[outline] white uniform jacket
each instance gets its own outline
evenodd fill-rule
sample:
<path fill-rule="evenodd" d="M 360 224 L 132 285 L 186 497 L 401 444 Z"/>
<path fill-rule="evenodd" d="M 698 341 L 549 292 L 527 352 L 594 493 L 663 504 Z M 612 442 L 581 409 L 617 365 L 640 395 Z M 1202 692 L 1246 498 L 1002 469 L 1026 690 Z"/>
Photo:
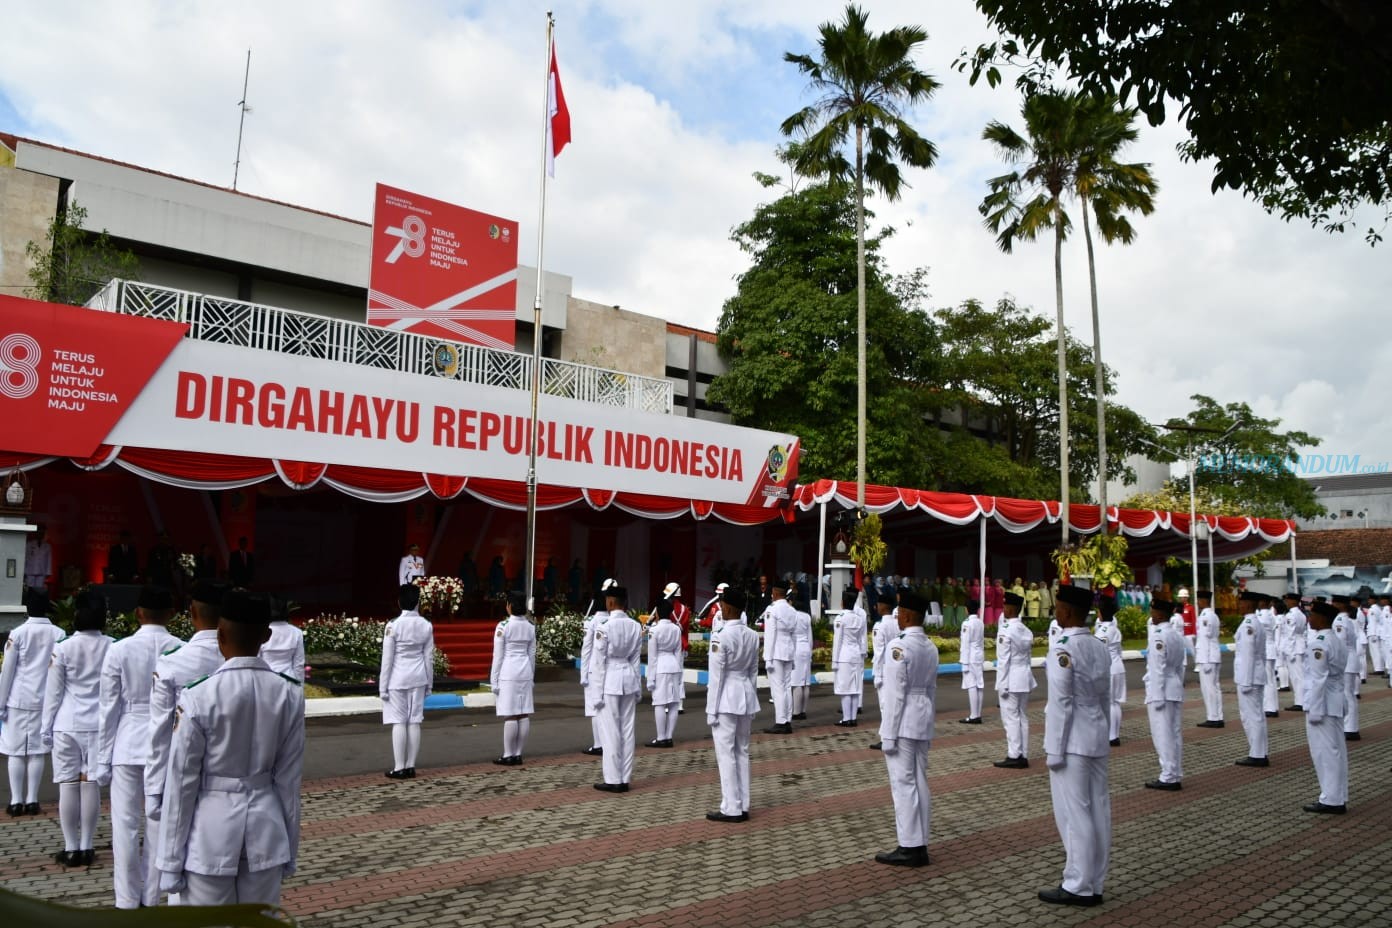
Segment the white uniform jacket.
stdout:
<path fill-rule="evenodd" d="M 403 585 L 411 583 L 418 577 L 425 577 L 424 560 L 418 556 L 407 555 L 402 557 L 399 565 L 398 584 Z"/>
<path fill-rule="evenodd" d="M 1183 676 L 1185 664 L 1185 639 L 1168 623 L 1150 623 L 1144 683 L 1146 704 L 1170 701 L 1183 702 Z"/>
<path fill-rule="evenodd" d="M 493 641 L 493 654 L 490 675 L 490 687 L 497 692 L 502 681 L 528 682 L 534 679 L 536 643 L 536 631 L 531 622 L 524 617 L 513 616 L 503 620 L 498 624 Z"/>
<path fill-rule="evenodd" d="M 1343 677 L 1347 656 L 1342 639 L 1332 630 L 1309 629 L 1307 633 L 1307 647 L 1301 704 L 1309 721 L 1318 722 L 1327 716 L 1340 719 L 1345 715 L 1345 695 Z"/>
<path fill-rule="evenodd" d="M 795 646 L 794 627 L 796 620 L 796 611 L 786 599 L 779 599 L 772 602 L 764 614 L 764 661 L 793 661 Z"/>
<path fill-rule="evenodd" d="M 1298 608 L 1290 608 L 1283 618 L 1285 625 L 1285 633 L 1282 643 L 1286 649 L 1283 655 L 1288 658 L 1299 658 L 1305 654 L 1308 626 L 1308 621 L 1304 613 Z"/>
<path fill-rule="evenodd" d="M 1247 614 L 1235 632 L 1235 650 L 1233 679 L 1236 686 L 1245 687 L 1266 686 L 1265 653 L 1265 629 L 1253 614 Z"/>
<path fill-rule="evenodd" d="M 599 614 L 594 614 L 584 619 L 582 643 L 580 654 L 580 682 L 583 687 L 589 687 L 593 670 L 593 655 L 594 633 L 595 627 L 603 616 Z"/>
<path fill-rule="evenodd" d="M 1109 659 L 1110 674 L 1125 674 L 1125 669 L 1123 657 L 1123 639 L 1118 624 L 1113 620 L 1103 620 L 1099 619 L 1094 626 L 1093 634 L 1107 646 Z"/>
<path fill-rule="evenodd" d="M 0 669 L 0 709 L 8 708 L 37 711 L 43 708 L 47 678 L 54 646 L 65 637 L 63 631 L 44 617 L 29 617 L 26 621 L 13 630 L 5 643 L 3 665 Z"/>
<path fill-rule="evenodd" d="M 54 647 L 46 683 L 41 728 L 43 745 L 51 745 L 53 732 L 96 732 L 99 726 L 99 699 L 101 672 L 105 655 L 113 639 L 97 631 L 81 631 L 61 641 Z"/>
<path fill-rule="evenodd" d="M 390 690 L 401 690 L 423 687 L 428 695 L 433 689 L 433 625 L 415 610 L 409 610 L 387 623 L 384 633 L 381 669 L 379 676 L 379 692 L 384 695 Z"/>
<path fill-rule="evenodd" d="M 682 673 L 681 646 L 681 631 L 679 626 L 669 619 L 662 619 L 650 626 L 647 651 L 646 679 L 649 690 L 653 689 L 657 674 Z"/>
<path fill-rule="evenodd" d="M 706 712 L 708 719 L 718 714 L 753 716 L 759 709 L 756 681 L 759 652 L 759 637 L 741 620 L 727 622 L 716 632 L 712 634 L 709 656 L 709 682 Z"/>
<path fill-rule="evenodd" d="M 1333 631 L 1340 634 L 1345 653 L 1344 672 L 1356 674 L 1360 673 L 1359 652 L 1359 646 L 1364 643 L 1366 639 L 1360 640 L 1356 619 L 1342 614 L 1334 619 Z"/>
<path fill-rule="evenodd" d="M 1038 685 L 1031 668 L 1033 635 L 1018 617 L 1002 620 L 998 630 L 996 661 L 996 688 L 998 692 L 1019 692 L 1028 693 Z M 1056 636 L 1052 641 L 1058 641 Z"/>
<path fill-rule="evenodd" d="M 147 761 L 150 742 L 150 699 L 156 663 L 161 654 L 184 643 L 161 625 L 141 625 L 133 635 L 113 643 L 107 650 L 101 675 L 98 744 L 96 766 L 101 770 L 116 765 L 144 765 Z"/>
<path fill-rule="evenodd" d="M 1111 658 L 1104 643 L 1085 629 L 1067 629 L 1051 645 L 1046 661 L 1048 696 L 1045 711 L 1044 751 L 1048 757 L 1057 757 L 1068 754 L 1090 757 L 1106 757 L 1109 750 L 1109 723 L 1111 700 Z"/>
<path fill-rule="evenodd" d="M 1197 621 L 1197 633 L 1195 645 L 1195 663 L 1221 663 L 1220 633 L 1221 629 L 1218 615 L 1212 608 L 1205 608 L 1199 615 Z"/>
<path fill-rule="evenodd" d="M 157 866 L 170 874 L 184 871 L 211 876 L 237 875 L 241 857 L 252 873 L 279 866 L 286 876 L 294 872 L 300 833 L 300 791 L 304 745 L 304 694 L 298 681 L 274 672 L 257 657 L 229 658 L 217 671 L 186 686 L 180 693 L 162 821 Z"/>
<path fill-rule="evenodd" d="M 885 660 L 892 641 L 898 637 L 900 630 L 898 625 L 897 608 L 883 617 L 875 624 L 872 635 L 871 659 L 874 685 L 878 687 L 883 685 Z"/>
<path fill-rule="evenodd" d="M 158 810 L 163 797 L 179 693 L 188 683 L 212 673 L 222 664 L 224 659 L 218 647 L 216 630 L 196 631 L 186 644 L 168 650 L 157 660 L 150 697 L 150 749 L 145 768 L 145 792 L 153 809 Z"/>
<path fill-rule="evenodd" d="M 795 615 L 795 622 L 793 626 L 794 652 L 794 686 L 804 686 L 810 684 L 811 661 L 813 646 L 811 613 L 797 611 Z"/>
<path fill-rule="evenodd" d="M 1278 658 L 1278 650 L 1276 630 L 1277 622 L 1273 612 L 1269 610 L 1259 610 L 1256 614 L 1257 621 L 1261 622 L 1266 638 L 1266 647 L 1265 660 L 1273 661 Z"/>
<path fill-rule="evenodd" d="M 271 638 L 260 648 L 260 655 L 273 671 L 291 676 L 300 681 L 304 680 L 305 662 L 304 637 L 301 630 L 287 621 L 275 621 L 270 624 Z"/>
<path fill-rule="evenodd" d="M 597 702 L 605 695 L 631 695 L 640 693 L 641 686 L 639 670 L 643 630 L 642 625 L 622 610 L 615 610 L 600 619 L 595 625 L 593 651 L 593 668 L 590 675 L 591 685 L 595 687 L 590 697 Z"/>
<path fill-rule="evenodd" d="M 935 735 L 935 704 L 939 656 L 936 648 L 928 639 L 922 626 L 910 626 L 891 642 L 885 667 L 881 711 L 882 718 L 879 733 L 886 748 L 892 748 L 895 741 L 902 738 L 930 742 Z"/>
<path fill-rule="evenodd" d="M 863 664 L 866 652 L 866 635 L 865 614 L 855 609 L 843 610 L 835 619 L 832 648 L 832 663 L 842 663 Z"/>
<path fill-rule="evenodd" d="M 976 665 L 984 665 L 984 622 L 975 614 L 967 616 L 960 628 L 959 657 L 961 664 Z"/>

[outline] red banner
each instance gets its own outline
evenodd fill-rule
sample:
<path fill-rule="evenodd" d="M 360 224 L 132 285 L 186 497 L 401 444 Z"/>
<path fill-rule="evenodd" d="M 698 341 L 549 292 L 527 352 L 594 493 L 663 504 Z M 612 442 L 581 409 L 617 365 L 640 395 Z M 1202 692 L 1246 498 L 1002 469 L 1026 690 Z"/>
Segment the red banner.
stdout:
<path fill-rule="evenodd" d="M 104 313 L 7 296 L 0 297 L 0 447 L 22 449 L 31 453 L 82 458 L 92 455 L 186 333 L 185 324 Z"/>
<path fill-rule="evenodd" d="M 510 350 L 515 342 L 518 223 L 380 184 L 376 189 L 372 256 L 367 321 L 371 324 L 452 341 Z"/>

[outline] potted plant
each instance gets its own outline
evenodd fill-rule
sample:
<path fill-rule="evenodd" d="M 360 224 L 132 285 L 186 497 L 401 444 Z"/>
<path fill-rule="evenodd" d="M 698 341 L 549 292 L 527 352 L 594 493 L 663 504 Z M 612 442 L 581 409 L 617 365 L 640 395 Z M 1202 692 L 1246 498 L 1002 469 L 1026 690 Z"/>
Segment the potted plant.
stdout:
<path fill-rule="evenodd" d="M 1114 589 L 1132 580 L 1134 575 L 1126 562 L 1128 542 L 1124 535 L 1099 532 L 1077 545 L 1064 545 L 1051 554 L 1061 582 L 1075 583 L 1079 580 L 1088 580 L 1091 588 L 1101 590 Z"/>
<path fill-rule="evenodd" d="M 881 517 L 875 513 L 868 513 L 861 517 L 854 528 L 849 555 L 852 562 L 856 564 L 862 577 L 873 576 L 883 565 L 887 556 L 887 546 L 881 538 L 882 522 Z"/>

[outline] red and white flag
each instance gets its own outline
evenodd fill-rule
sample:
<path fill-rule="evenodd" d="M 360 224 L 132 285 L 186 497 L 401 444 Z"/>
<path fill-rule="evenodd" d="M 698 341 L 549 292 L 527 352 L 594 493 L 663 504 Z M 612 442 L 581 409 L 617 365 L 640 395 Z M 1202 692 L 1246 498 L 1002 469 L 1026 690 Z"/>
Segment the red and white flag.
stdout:
<path fill-rule="evenodd" d="M 555 176 L 554 159 L 571 140 L 570 116 L 566 103 L 558 70 L 554 45 L 551 52 L 548 92 L 548 112 L 547 133 L 548 137 L 547 156 L 547 174 L 551 177 Z"/>

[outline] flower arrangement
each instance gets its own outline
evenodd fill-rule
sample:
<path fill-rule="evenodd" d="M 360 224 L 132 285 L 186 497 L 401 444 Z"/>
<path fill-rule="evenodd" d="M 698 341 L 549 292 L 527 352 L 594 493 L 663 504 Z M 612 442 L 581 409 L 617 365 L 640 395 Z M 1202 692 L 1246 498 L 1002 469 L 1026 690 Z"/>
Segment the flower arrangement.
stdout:
<path fill-rule="evenodd" d="M 305 650 L 307 655 L 333 654 L 355 663 L 371 667 L 379 667 L 381 662 L 383 639 L 386 624 L 385 620 L 367 619 L 343 615 L 321 615 L 307 620 L 302 627 L 305 638 Z M 447 657 L 437 648 L 433 655 L 433 667 L 436 677 L 448 676 L 450 668 Z"/>
<path fill-rule="evenodd" d="M 882 567 L 887 557 L 887 546 L 881 538 L 882 522 L 880 515 L 875 513 L 868 513 L 859 520 L 854 528 L 850 554 L 851 560 L 858 565 L 865 576 L 871 576 Z"/>
<path fill-rule="evenodd" d="M 177 562 L 184 572 L 189 578 L 193 577 L 195 573 L 197 564 L 196 558 L 193 554 L 185 552 L 178 555 Z"/>
<path fill-rule="evenodd" d="M 577 613 L 562 609 L 542 619 L 537 629 L 537 647 L 539 657 L 554 664 L 562 664 L 579 654 L 583 643 L 584 627 L 584 619 Z"/>
<path fill-rule="evenodd" d="M 457 612 L 463 600 L 464 590 L 462 581 L 456 577 L 443 575 L 417 578 L 415 582 L 421 589 L 420 612 L 424 615 L 453 615 Z"/>
<path fill-rule="evenodd" d="M 1080 544 L 1063 546 L 1053 552 L 1052 557 L 1061 578 L 1071 579 L 1078 576 L 1091 576 L 1093 589 L 1100 590 L 1110 587 L 1119 587 L 1133 579 L 1133 574 L 1126 562 L 1128 543 L 1126 536 L 1101 532 L 1090 537 Z"/>

